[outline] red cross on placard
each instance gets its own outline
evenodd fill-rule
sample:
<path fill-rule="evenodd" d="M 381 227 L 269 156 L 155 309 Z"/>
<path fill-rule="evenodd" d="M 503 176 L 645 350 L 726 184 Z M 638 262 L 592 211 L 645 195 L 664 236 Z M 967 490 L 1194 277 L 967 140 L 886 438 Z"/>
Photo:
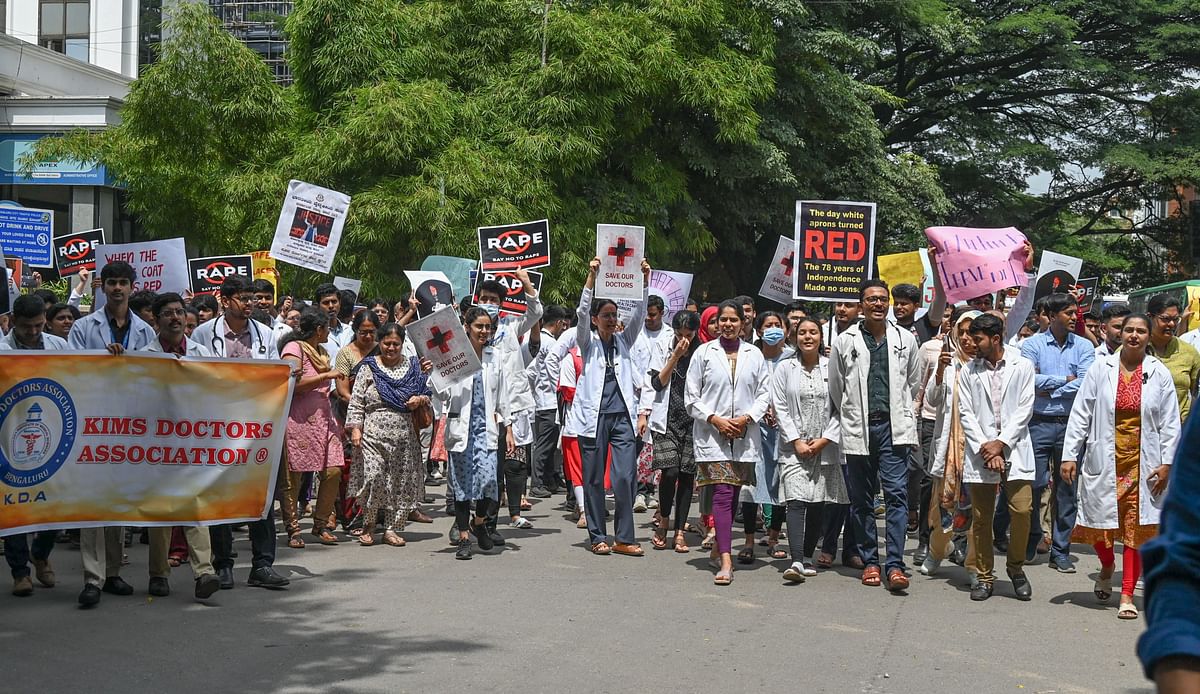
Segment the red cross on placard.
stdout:
<path fill-rule="evenodd" d="M 626 257 L 631 257 L 634 253 L 634 249 L 627 246 L 625 236 L 618 237 L 616 245 L 608 250 L 608 255 L 616 258 L 616 265 L 623 268 Z"/>
<path fill-rule="evenodd" d="M 792 274 L 794 262 L 794 252 L 789 254 L 781 260 L 780 264 L 785 267 L 785 276 L 789 276 Z"/>
<path fill-rule="evenodd" d="M 431 339 L 426 342 L 427 348 L 431 349 L 438 348 L 442 354 L 450 351 L 449 341 L 453 334 L 450 330 L 444 333 L 436 326 L 432 328 Z"/>

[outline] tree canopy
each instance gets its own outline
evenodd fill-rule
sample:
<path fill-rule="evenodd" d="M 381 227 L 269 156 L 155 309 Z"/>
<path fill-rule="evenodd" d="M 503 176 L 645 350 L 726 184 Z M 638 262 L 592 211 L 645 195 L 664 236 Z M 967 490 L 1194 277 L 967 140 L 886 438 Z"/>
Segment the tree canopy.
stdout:
<path fill-rule="evenodd" d="M 1197 91 L 1190 82 L 1200 59 L 1200 0 L 1147 0 L 1012 2 L 957 0 L 806 2 L 799 0 L 471 0 L 299 0 L 285 24 L 294 85 L 279 86 L 256 55 L 224 32 L 203 3 L 179 3 L 171 12 L 158 58 L 134 84 L 117 128 L 44 140 L 37 154 L 101 160 L 127 188 L 129 205 L 151 237 L 184 235 L 206 254 L 267 248 L 287 182 L 291 177 L 342 191 L 354 197 L 334 272 L 365 279 L 369 293 L 393 293 L 429 253 L 475 257 L 475 226 L 550 218 L 555 258 L 545 287 L 553 300 L 570 301 L 576 292 L 599 222 L 643 224 L 656 267 L 697 271 L 697 288 L 715 296 L 756 292 L 779 234 L 791 234 L 796 199 L 868 200 L 879 203 L 878 238 L 882 252 L 917 248 L 924 226 L 946 223 L 1021 227 L 1041 246 L 1079 254 L 1111 280 L 1134 277 L 1131 262 L 1150 250 L 1182 260 L 1182 219 L 1140 213 L 1148 201 L 1169 199 L 1198 178 Z"/>

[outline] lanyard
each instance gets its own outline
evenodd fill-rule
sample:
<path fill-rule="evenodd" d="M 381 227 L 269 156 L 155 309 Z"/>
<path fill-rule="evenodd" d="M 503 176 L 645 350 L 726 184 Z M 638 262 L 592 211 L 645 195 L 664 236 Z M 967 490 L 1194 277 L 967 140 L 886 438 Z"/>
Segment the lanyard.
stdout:
<path fill-rule="evenodd" d="M 122 348 L 127 350 L 129 342 L 129 337 L 132 330 L 132 315 L 128 315 L 129 321 L 125 330 L 123 339 L 121 340 Z M 110 332 L 111 344 L 115 344 L 117 341 L 114 329 L 115 319 L 109 321 L 108 325 Z"/>

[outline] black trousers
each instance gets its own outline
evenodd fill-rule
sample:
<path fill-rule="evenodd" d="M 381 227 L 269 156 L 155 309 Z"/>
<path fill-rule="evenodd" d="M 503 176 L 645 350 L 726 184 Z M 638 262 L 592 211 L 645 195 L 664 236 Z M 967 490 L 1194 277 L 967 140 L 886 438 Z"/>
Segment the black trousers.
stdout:
<path fill-rule="evenodd" d="M 507 427 L 501 424 L 498 429 L 497 474 L 497 483 L 504 486 L 510 516 L 521 515 L 520 502 L 526 491 L 526 484 L 529 473 L 529 464 L 518 458 L 510 458 L 507 454 Z M 499 502 L 492 506 L 487 514 L 488 518 L 488 528 L 494 531 L 497 527 L 499 508 Z M 527 460 L 529 447 L 525 445 L 524 451 Z M 518 453 L 522 447 L 518 447 Z"/>
<path fill-rule="evenodd" d="M 252 569 L 273 566 L 276 556 L 276 530 L 274 520 L 274 509 L 276 500 L 287 499 L 280 485 L 286 486 L 287 470 L 281 465 L 277 478 L 275 493 L 265 518 L 251 522 L 248 526 L 252 552 Z M 234 566 L 232 524 L 210 526 L 210 536 L 213 566 L 216 571 Z"/>
<path fill-rule="evenodd" d="M 532 487 L 543 487 L 547 489 L 557 489 L 565 486 L 561 470 L 555 466 L 555 457 L 560 428 L 556 420 L 558 410 L 542 410 L 536 412 L 534 423 L 534 441 L 529 466 Z"/>
<path fill-rule="evenodd" d="M 671 530 L 680 532 L 684 530 L 688 520 L 692 501 L 695 473 L 681 473 L 678 467 L 662 469 L 659 485 L 659 511 L 662 516 L 669 518 L 674 507 L 675 517 Z"/>

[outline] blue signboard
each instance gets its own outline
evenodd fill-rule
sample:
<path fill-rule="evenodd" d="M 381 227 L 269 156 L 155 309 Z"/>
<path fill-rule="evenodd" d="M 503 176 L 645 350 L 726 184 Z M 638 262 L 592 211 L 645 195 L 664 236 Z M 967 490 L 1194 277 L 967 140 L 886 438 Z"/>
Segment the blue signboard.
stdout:
<path fill-rule="evenodd" d="M 12 134 L 0 136 L 0 184 L 45 185 L 112 185 L 107 179 L 107 173 L 104 166 L 95 162 L 81 162 L 71 159 L 36 161 L 28 177 L 22 173 L 22 158 L 32 150 L 42 135 L 30 134 Z"/>
<path fill-rule="evenodd" d="M 0 248 L 5 256 L 14 256 L 35 267 L 53 267 L 52 241 L 53 219 L 53 211 L 18 207 L 0 206 Z"/>

